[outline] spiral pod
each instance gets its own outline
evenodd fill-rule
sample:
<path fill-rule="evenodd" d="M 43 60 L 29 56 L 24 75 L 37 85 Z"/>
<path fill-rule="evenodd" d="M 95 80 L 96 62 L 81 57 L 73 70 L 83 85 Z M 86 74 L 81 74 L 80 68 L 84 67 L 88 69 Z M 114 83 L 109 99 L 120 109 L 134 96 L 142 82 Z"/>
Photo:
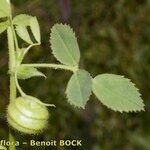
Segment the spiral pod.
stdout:
<path fill-rule="evenodd" d="M 49 115 L 47 107 L 41 104 L 40 100 L 34 97 L 29 96 L 27 97 L 19 97 L 13 102 L 15 103 L 11 103 L 8 105 L 7 114 L 7 119 L 10 126 L 11 126 L 18 131 L 23 132 L 21 133 L 32 134 L 37 134 L 39 133 L 47 127 L 47 126 Z"/>

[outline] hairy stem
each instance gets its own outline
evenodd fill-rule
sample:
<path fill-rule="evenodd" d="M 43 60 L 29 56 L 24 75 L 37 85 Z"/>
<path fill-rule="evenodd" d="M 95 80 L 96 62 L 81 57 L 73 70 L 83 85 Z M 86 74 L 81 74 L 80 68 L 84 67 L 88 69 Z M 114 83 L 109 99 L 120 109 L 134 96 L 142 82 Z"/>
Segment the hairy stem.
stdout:
<path fill-rule="evenodd" d="M 15 52 L 14 43 L 13 34 L 11 28 L 12 27 L 8 27 L 7 31 L 8 37 L 8 41 L 9 55 L 9 65 L 10 79 L 10 96 L 9 96 L 10 98 L 10 102 L 13 102 L 15 100 L 16 96 L 16 88 L 15 79 L 15 75 L 13 73 L 15 65 Z"/>
<path fill-rule="evenodd" d="M 10 142 L 14 142 L 15 144 L 15 139 L 10 130 L 9 132 L 9 140 Z M 9 150 L 15 150 L 15 148 L 16 150 L 15 145 L 10 145 L 9 148 Z"/>
<path fill-rule="evenodd" d="M 70 66 L 58 64 L 50 64 L 44 63 L 42 64 L 23 64 L 20 66 L 29 67 L 43 68 L 61 69 L 66 70 L 68 70 L 74 72 L 78 70 L 78 67 L 76 66 Z"/>
<path fill-rule="evenodd" d="M 10 96 L 9 94 L 10 103 L 13 103 L 16 98 L 16 91 L 15 76 L 13 73 L 13 72 L 15 65 L 16 62 L 14 61 L 16 60 L 15 57 L 15 51 L 14 36 L 14 32 L 13 34 L 14 30 L 12 25 L 12 21 L 11 8 L 10 9 L 10 15 L 9 17 L 10 25 L 7 30 L 8 42 L 9 58 L 9 64 L 10 80 Z M 11 142 L 15 142 L 15 139 L 9 130 L 9 141 Z M 9 150 L 14 150 L 16 149 L 15 146 L 11 146 L 10 145 Z M 10 5 L 10 1 L 8 0 L 8 1 Z"/>
<path fill-rule="evenodd" d="M 19 49 L 17 37 L 15 31 L 13 24 L 11 24 L 11 27 L 13 34 L 15 45 L 16 51 L 20 50 Z"/>
<path fill-rule="evenodd" d="M 26 95 L 21 88 L 18 82 L 17 76 L 17 72 L 15 72 L 15 80 L 16 86 L 22 97 L 26 96 Z"/>

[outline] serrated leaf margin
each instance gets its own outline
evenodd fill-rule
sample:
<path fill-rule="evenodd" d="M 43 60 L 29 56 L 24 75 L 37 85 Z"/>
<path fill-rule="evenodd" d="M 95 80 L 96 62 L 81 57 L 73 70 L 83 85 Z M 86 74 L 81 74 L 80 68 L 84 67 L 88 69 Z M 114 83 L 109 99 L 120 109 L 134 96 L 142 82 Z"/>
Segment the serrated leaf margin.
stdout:
<path fill-rule="evenodd" d="M 61 62 L 63 64 L 71 66 L 77 66 L 79 64 L 80 58 L 80 50 L 79 50 L 78 55 L 79 55 L 78 62 L 75 61 L 75 59 L 73 64 L 70 64 L 62 62 L 62 60 L 61 59 L 56 56 L 58 55 L 54 52 L 53 48 L 54 49 L 52 42 L 53 38 L 52 40 L 53 29 L 56 28 L 54 27 L 58 25 L 66 27 L 70 30 L 75 38 L 76 42 L 77 40 L 75 33 L 71 27 L 69 25 L 60 23 L 61 24 L 57 23 L 51 28 L 50 39 L 50 48 L 51 46 L 53 56 L 55 57 L 57 61 Z M 78 45 L 78 50 L 79 48 L 79 47 Z"/>
<path fill-rule="evenodd" d="M 133 113 L 131 112 L 136 112 L 145 111 L 145 106 L 143 101 L 141 98 L 141 102 L 142 106 L 139 106 L 143 108 L 139 109 L 134 109 L 134 108 L 131 110 L 124 110 L 112 108 L 111 107 L 107 105 L 102 102 L 101 103 L 109 109 L 110 109 L 116 112 L 121 112 L 119 113 L 128 112 L 126 113 L 130 112 Z M 135 85 L 131 80 L 131 79 L 126 78 L 122 75 L 116 75 L 117 76 L 118 76 L 123 79 L 129 82 L 135 89 L 136 90 L 139 97 L 140 99 L 141 97 L 141 95 L 138 88 L 137 89 Z M 100 74 L 103 75 L 108 75 L 106 74 L 110 75 L 114 75 L 116 74 L 110 74 L 106 73 L 104 74 Z M 101 101 L 97 96 L 94 91 L 93 92 L 100 101 Z M 94 80 L 97 76 L 94 78 L 93 78 L 92 82 L 94 82 Z M 92 85 L 92 90 L 93 88 L 93 83 Z"/>
<path fill-rule="evenodd" d="M 68 91 L 69 85 L 71 81 L 71 80 L 75 74 L 76 73 L 79 71 L 85 71 L 87 74 L 88 72 L 88 74 L 91 79 L 91 90 L 88 96 L 87 95 L 88 99 L 87 98 L 86 102 L 87 103 L 89 100 L 92 93 L 92 78 L 90 74 L 90 73 L 85 70 L 80 69 L 76 71 L 71 77 L 67 85 L 66 92 L 65 90 L 67 101 L 68 99 L 69 104 L 70 104 L 75 107 L 78 108 L 80 108 L 85 109 L 86 103 L 85 106 L 84 103 L 82 106 L 76 105 L 74 105 L 76 104 L 72 102 L 68 96 Z"/>

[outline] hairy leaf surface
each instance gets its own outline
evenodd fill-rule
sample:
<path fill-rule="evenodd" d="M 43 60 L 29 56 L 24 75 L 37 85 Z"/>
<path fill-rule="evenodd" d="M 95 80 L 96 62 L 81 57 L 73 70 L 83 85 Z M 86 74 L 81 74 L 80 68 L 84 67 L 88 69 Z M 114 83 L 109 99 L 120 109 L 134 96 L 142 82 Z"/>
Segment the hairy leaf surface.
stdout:
<path fill-rule="evenodd" d="M 26 26 L 30 26 L 30 21 L 33 17 L 29 15 L 23 14 L 19 14 L 21 15 L 17 15 L 13 20 L 13 24 L 18 25 Z"/>
<path fill-rule="evenodd" d="M 94 93 L 101 102 L 105 105 L 113 110 L 121 112 L 126 111 L 124 112 L 135 111 L 139 111 L 144 110 L 144 105 L 137 88 L 134 85 L 130 80 L 123 77 L 123 76 L 111 74 L 103 74 L 97 76 L 93 79 L 93 83 L 92 88 Z"/>
<path fill-rule="evenodd" d="M 9 24 L 8 21 L 7 21 L 0 23 L 0 34 L 6 30 Z"/>
<path fill-rule="evenodd" d="M 57 59 L 57 60 L 66 65 L 74 66 L 78 65 L 80 58 L 80 53 L 79 48 L 75 34 L 71 28 L 67 25 L 59 24 L 57 24 L 53 26 L 51 30 L 51 35 L 50 39 L 52 51 L 54 55 Z"/>
<path fill-rule="evenodd" d="M 33 17 L 30 21 L 30 27 L 33 34 L 37 42 L 40 43 L 41 41 L 40 29 L 38 21 L 36 17 Z"/>
<path fill-rule="evenodd" d="M 66 91 L 67 96 L 69 103 L 74 105 L 75 106 L 85 108 L 85 106 L 87 102 L 88 101 L 91 94 L 92 86 L 92 79 L 90 75 L 87 71 L 83 70 L 78 70 L 78 71 L 74 73 L 68 83 Z"/>
<path fill-rule="evenodd" d="M 10 9 L 9 2 L 6 0 L 0 0 L 0 17 L 6 17 L 10 15 Z"/>
<path fill-rule="evenodd" d="M 46 77 L 43 73 L 37 70 L 36 68 L 32 67 L 26 67 L 22 66 L 18 68 L 20 69 L 17 70 L 17 75 L 18 79 L 24 79 L 22 80 L 27 79 L 32 77 L 39 76 Z"/>
<path fill-rule="evenodd" d="M 28 43 L 31 44 L 33 43 L 31 40 L 30 36 L 26 27 L 21 25 L 17 26 L 16 25 L 16 30 L 19 37 Z"/>

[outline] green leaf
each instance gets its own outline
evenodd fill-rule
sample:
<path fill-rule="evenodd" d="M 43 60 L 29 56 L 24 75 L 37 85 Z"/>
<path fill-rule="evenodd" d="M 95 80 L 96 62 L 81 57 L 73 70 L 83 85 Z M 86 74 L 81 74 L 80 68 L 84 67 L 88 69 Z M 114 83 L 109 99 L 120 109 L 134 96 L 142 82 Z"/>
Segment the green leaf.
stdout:
<path fill-rule="evenodd" d="M 31 40 L 30 36 L 26 27 L 21 25 L 17 26 L 16 25 L 16 30 L 19 37 L 28 43 L 31 44 L 33 43 Z"/>
<path fill-rule="evenodd" d="M 16 57 L 16 61 L 19 63 L 21 63 L 24 57 L 25 52 L 26 50 L 26 48 L 18 48 L 17 50 Z"/>
<path fill-rule="evenodd" d="M 41 41 L 40 29 L 38 21 L 36 17 L 33 17 L 30 21 L 30 27 L 33 34 L 38 43 L 42 42 Z"/>
<path fill-rule="evenodd" d="M 2 17 L 6 17 L 10 15 L 10 5 L 8 0 L 0 0 L 0 19 Z"/>
<path fill-rule="evenodd" d="M 26 67 L 22 66 L 18 68 L 20 69 L 17 70 L 17 78 L 20 79 L 24 79 L 22 80 L 26 79 L 37 76 L 41 76 L 46 78 L 46 76 L 41 72 L 36 69 L 37 68 L 31 67 Z"/>
<path fill-rule="evenodd" d="M 124 112 L 135 111 L 139 111 L 144 110 L 144 105 L 137 88 L 134 85 L 130 80 L 123 77 L 123 76 L 111 74 L 103 74 L 95 77 L 93 80 L 92 88 L 94 93 L 101 102 L 109 108 L 113 110 L 121 112 L 126 111 Z"/>
<path fill-rule="evenodd" d="M 92 78 L 88 72 L 84 70 L 78 70 L 78 71 L 74 73 L 68 83 L 66 91 L 67 96 L 69 103 L 74 105 L 75 106 L 85 108 L 85 106 L 87 102 L 88 101 L 91 94 L 92 86 Z"/>
<path fill-rule="evenodd" d="M 59 24 L 57 24 L 53 26 L 51 30 L 50 40 L 52 51 L 54 55 L 57 59 L 57 60 L 66 65 L 74 66 L 78 65 L 80 58 L 80 53 L 79 48 L 75 34 L 71 28 L 67 25 Z"/>
<path fill-rule="evenodd" d="M 0 34 L 6 30 L 9 24 L 8 21 L 7 21 L 0 23 Z"/>
<path fill-rule="evenodd" d="M 33 17 L 29 15 L 23 14 L 19 14 L 21 15 L 17 15 L 13 20 L 13 24 L 18 25 L 26 26 L 30 26 L 30 21 Z"/>

